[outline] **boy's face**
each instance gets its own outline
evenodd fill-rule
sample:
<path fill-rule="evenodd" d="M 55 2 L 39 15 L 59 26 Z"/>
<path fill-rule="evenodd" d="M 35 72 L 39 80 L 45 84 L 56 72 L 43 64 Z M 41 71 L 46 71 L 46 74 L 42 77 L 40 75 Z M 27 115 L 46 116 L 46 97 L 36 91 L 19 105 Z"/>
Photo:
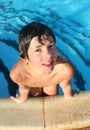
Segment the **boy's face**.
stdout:
<path fill-rule="evenodd" d="M 53 37 L 49 36 L 50 37 L 47 37 L 44 35 L 41 37 L 42 41 L 43 44 L 39 43 L 38 38 L 39 37 L 36 37 L 32 38 L 28 51 L 29 63 L 34 69 L 34 70 L 38 71 L 42 73 L 50 73 L 53 69 L 56 62 L 57 56 L 57 52 L 56 48 L 54 44 L 54 40 Z"/>

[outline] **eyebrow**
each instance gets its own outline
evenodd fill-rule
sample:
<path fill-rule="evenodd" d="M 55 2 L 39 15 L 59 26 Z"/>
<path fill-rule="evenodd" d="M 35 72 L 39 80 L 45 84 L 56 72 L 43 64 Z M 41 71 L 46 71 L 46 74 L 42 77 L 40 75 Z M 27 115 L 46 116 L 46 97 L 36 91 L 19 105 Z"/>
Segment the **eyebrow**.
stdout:
<path fill-rule="evenodd" d="M 36 48 L 42 47 L 42 46 L 46 44 L 40 44 L 42 45 L 37 45 Z M 52 40 L 50 43 L 51 44 L 55 44 Z"/>
<path fill-rule="evenodd" d="M 43 45 L 40 45 L 36 46 L 36 48 L 38 48 L 42 46 Z"/>

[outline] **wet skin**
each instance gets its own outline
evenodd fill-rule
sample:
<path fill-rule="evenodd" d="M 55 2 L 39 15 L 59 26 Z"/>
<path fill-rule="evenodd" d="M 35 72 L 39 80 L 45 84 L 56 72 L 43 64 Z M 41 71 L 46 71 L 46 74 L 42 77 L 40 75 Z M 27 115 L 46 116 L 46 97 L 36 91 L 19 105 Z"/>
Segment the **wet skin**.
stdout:
<path fill-rule="evenodd" d="M 61 87 L 66 98 L 71 98 L 76 95 L 78 94 L 72 90 L 71 82 L 70 81 L 74 74 L 74 68 L 72 64 L 64 57 L 63 56 L 59 56 L 56 49 L 53 38 L 50 41 L 46 36 L 42 36 L 42 40 L 43 44 L 39 43 L 37 37 L 32 38 L 28 51 L 28 58 L 26 57 L 22 59 L 19 60 L 12 69 L 10 73 L 10 76 L 13 81 L 18 84 L 19 88 L 19 94 L 15 97 L 11 97 L 11 99 L 17 102 L 23 102 L 27 100 L 28 99 L 28 95 L 34 96 L 38 96 L 42 95 L 43 92 L 48 95 L 56 95 L 57 93 L 57 86 L 59 83 Z M 49 38 L 51 39 L 51 37 Z"/>

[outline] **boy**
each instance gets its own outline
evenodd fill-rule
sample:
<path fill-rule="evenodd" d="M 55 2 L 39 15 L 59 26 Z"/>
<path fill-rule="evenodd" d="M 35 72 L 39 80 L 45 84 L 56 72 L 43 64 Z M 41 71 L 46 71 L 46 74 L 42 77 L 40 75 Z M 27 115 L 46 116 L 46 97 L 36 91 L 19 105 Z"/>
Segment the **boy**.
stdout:
<path fill-rule="evenodd" d="M 27 100 L 29 96 L 41 96 L 43 93 L 47 95 L 56 95 L 57 93 L 57 86 L 59 83 L 61 87 L 66 98 L 70 98 L 76 95 L 76 92 L 73 92 L 70 81 L 72 77 L 74 74 L 74 68 L 72 64 L 66 59 L 65 58 L 58 55 L 55 45 L 55 38 L 51 30 L 45 25 L 40 23 L 33 22 L 29 24 L 25 26 L 24 26 L 20 32 L 18 40 L 19 44 L 19 51 L 21 58 L 12 69 L 10 73 L 10 76 L 13 81 L 18 84 L 19 88 L 19 94 L 16 95 L 16 97 L 11 96 L 11 99 L 19 103 Z"/>

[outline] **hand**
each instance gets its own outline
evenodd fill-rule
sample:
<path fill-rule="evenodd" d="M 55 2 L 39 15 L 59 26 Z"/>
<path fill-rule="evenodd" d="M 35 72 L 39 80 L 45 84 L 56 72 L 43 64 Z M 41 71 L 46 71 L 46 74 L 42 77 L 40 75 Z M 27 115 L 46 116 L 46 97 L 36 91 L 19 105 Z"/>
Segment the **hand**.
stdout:
<path fill-rule="evenodd" d="M 16 97 L 12 96 L 10 96 L 11 100 L 12 100 L 18 103 L 22 103 L 26 101 L 27 100 L 29 99 L 22 99 L 20 95 L 21 94 L 16 94 Z"/>
<path fill-rule="evenodd" d="M 80 93 L 75 90 L 73 88 L 71 91 L 71 94 L 67 95 L 65 95 L 65 98 L 70 99 L 74 98 L 75 97 Z"/>
<path fill-rule="evenodd" d="M 73 89 L 72 90 L 72 97 L 74 97 L 78 95 L 79 93 L 79 92 Z"/>

